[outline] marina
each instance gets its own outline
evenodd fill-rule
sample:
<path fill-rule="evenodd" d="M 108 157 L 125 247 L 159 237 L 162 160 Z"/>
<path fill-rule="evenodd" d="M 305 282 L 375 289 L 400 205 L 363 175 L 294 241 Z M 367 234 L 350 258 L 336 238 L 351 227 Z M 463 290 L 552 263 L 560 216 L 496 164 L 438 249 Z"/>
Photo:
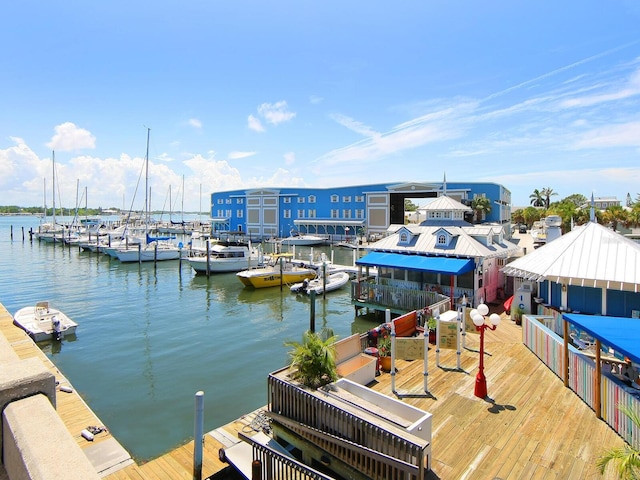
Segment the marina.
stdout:
<path fill-rule="evenodd" d="M 395 398 L 428 414 L 429 424 L 427 459 L 431 469 L 428 478 L 597 478 L 595 463 L 604 449 L 622 445 L 623 441 L 604 421 L 598 419 L 589 400 L 584 401 L 563 383 L 542 361 L 550 361 L 545 357 L 537 357 L 524 340 L 525 325 L 546 335 L 540 323 L 518 325 L 509 318 L 499 303 L 492 308 L 501 316 L 500 328 L 489 333 L 485 361 L 489 394 L 480 396 L 473 390 L 479 348 L 483 352 L 483 342 L 475 334 L 467 334 L 462 351 L 430 347 L 424 361 L 397 359 L 391 374 L 383 373 L 375 377 L 369 367 L 374 358 L 365 355 L 359 362 L 362 366 L 353 371 L 351 354 L 341 347 L 339 371 L 387 398 Z M 13 347 L 37 356 L 47 355 L 46 361 L 62 380 L 59 395 L 79 393 L 93 416 L 69 427 L 69 431 L 83 449 L 87 447 L 86 430 L 97 427 L 96 439 L 106 432 L 110 435 L 109 452 L 117 452 L 118 462 L 101 474 L 108 478 L 190 478 L 193 461 L 193 433 L 162 454 L 144 459 L 129 454 L 129 449 L 102 415 L 93 414 L 94 402 L 58 364 L 56 356 L 67 347 L 67 343 L 51 343 L 51 350 L 40 350 L 30 341 L 25 342 L 19 338 L 8 340 Z M 235 451 L 240 437 L 250 437 L 262 430 L 265 425 L 254 421 L 266 414 L 286 424 L 286 420 L 276 412 L 269 412 L 271 397 L 265 394 L 267 378 L 271 389 L 273 380 L 287 363 L 286 352 L 279 364 L 270 368 L 248 386 L 245 381 L 250 372 L 234 368 L 237 363 L 252 355 L 251 346 L 261 345 L 261 341 L 231 352 L 225 362 L 210 361 L 207 365 L 225 369 L 226 376 L 216 377 L 223 380 L 233 377 L 243 380 L 229 387 L 229 402 L 236 402 L 244 386 L 263 395 L 263 400 L 239 415 L 210 427 L 207 416 L 204 440 L 206 478 L 220 478 L 228 468 L 220 452 L 228 449 Z M 260 297 L 270 305 L 272 317 L 276 312 L 272 301 L 280 289 L 246 289 L 236 298 L 249 297 L 247 304 L 260 305 Z M 356 317 L 352 309 L 345 317 L 352 316 L 351 330 L 339 335 L 344 345 L 372 328 L 371 320 Z M 7 313 L 0 324 L 8 338 L 26 334 L 11 324 Z M 168 417 L 181 407 L 175 405 L 167 406 L 162 423 L 171 423 Z M 280 295 L 280 322 L 285 323 L 285 296 Z M 31 248 L 45 248 L 41 252 L 60 252 L 50 246 L 34 244 Z M 205 368 L 195 374 L 201 378 L 216 374 Z M 182 420 L 188 427 L 194 424 L 192 411 Z M 121 393 L 112 391 L 103 396 L 118 399 Z M 95 462 L 100 456 L 87 450 L 87 456 Z M 72 251 L 67 251 L 59 260 L 69 261 Z M 160 383 L 164 372 L 158 371 L 153 379 Z M 89 422 L 105 427 L 84 426 L 79 436 L 78 429 Z M 154 267 L 136 267 L 154 270 L 165 266 L 166 262 Z M 326 316 L 322 315 L 322 328 L 327 328 Z M 79 336 L 87 319 L 80 321 Z M 358 343 L 356 339 L 355 354 L 360 356 Z M 118 413 L 127 414 L 128 405 Z M 181 359 L 179 368 L 189 363 Z M 345 306 L 353 307 L 348 297 Z M 83 338 L 68 343 L 73 346 Z M 122 332 L 118 341 L 125 342 Z M 299 326 L 303 332 L 309 325 Z M 242 318 L 251 320 L 245 312 Z M 221 389 L 214 389 L 214 397 Z"/>
<path fill-rule="evenodd" d="M 125 448 L 138 462 L 154 458 L 188 441 L 193 435 L 192 395 L 198 390 L 205 391 L 205 429 L 209 430 L 265 405 L 266 375 L 287 363 L 286 340 L 299 341 L 303 332 L 310 327 L 309 298 L 292 295 L 288 288 L 245 288 L 234 273 L 196 275 L 187 262 L 171 261 L 124 264 L 106 255 L 29 240 L 28 231 L 38 225 L 37 217 L 0 217 L 0 280 L 1 302 L 12 315 L 21 308 L 46 299 L 79 324 L 76 335 L 59 343 L 43 342 L 41 349 L 73 383 L 75 387 Z M 347 288 L 316 301 L 316 328 L 331 328 L 340 338 L 371 328 L 371 320 L 355 314 Z M 334 262 L 352 264 L 353 250 L 334 249 Z M 329 257 L 331 247 L 322 247 Z"/>

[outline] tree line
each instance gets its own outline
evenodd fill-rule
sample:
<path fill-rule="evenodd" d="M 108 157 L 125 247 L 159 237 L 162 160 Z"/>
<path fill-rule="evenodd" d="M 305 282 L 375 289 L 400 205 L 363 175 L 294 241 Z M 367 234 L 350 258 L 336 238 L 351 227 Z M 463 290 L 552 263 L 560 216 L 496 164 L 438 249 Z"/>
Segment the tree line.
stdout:
<path fill-rule="evenodd" d="M 551 198 L 558 195 L 552 188 L 547 187 L 542 189 L 535 189 L 529 197 L 531 206 L 512 212 L 512 224 L 524 224 L 531 228 L 534 222 L 539 221 L 550 215 L 558 215 L 562 220 L 562 232 L 570 231 L 572 225 L 579 225 L 587 223 L 590 219 L 591 211 L 591 202 L 587 197 L 581 194 L 574 194 L 552 203 Z M 596 208 L 595 213 L 596 221 L 615 230 L 620 226 L 627 228 L 640 226 L 640 193 L 633 202 L 627 194 L 626 208 L 620 205 L 611 206 L 603 210 Z"/>

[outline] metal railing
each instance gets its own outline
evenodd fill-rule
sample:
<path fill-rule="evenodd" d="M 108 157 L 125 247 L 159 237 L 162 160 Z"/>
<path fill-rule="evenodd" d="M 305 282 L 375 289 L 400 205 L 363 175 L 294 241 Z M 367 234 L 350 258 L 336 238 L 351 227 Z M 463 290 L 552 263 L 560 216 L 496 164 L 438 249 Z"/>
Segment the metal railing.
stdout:
<path fill-rule="evenodd" d="M 384 310 L 388 308 L 395 313 L 403 313 L 416 310 L 420 310 L 426 307 L 432 308 L 437 305 L 441 312 L 451 308 L 451 303 L 450 298 L 437 292 L 405 288 L 395 285 L 388 285 L 380 284 L 375 282 L 355 280 L 351 282 L 351 298 L 355 305 L 359 304 Z M 443 311 L 442 305 L 448 306 Z"/>
<path fill-rule="evenodd" d="M 304 389 L 272 374 L 268 379 L 268 395 L 270 407 L 270 415 L 273 420 L 324 451 L 372 479 L 386 479 L 393 478 L 409 480 L 423 480 L 429 464 L 430 443 L 390 425 L 380 419 L 372 420 L 337 406 L 320 397 L 318 393 Z"/>

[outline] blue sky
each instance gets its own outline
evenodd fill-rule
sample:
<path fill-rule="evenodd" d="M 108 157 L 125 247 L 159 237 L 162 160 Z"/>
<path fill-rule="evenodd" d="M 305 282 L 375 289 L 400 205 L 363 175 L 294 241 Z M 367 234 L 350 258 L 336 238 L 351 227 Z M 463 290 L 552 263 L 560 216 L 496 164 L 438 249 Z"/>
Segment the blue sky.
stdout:
<path fill-rule="evenodd" d="M 42 206 L 45 182 L 51 206 L 51 154 L 55 150 L 59 194 L 55 202 L 73 208 L 78 190 L 87 192 L 89 206 L 143 208 L 144 187 L 133 197 L 145 154 L 147 127 L 151 128 L 149 181 L 153 208 L 169 210 L 168 192 L 171 185 L 173 210 L 181 209 L 184 177 L 184 210 L 208 210 L 208 193 L 230 189 L 287 186 L 326 187 L 384 182 L 426 181 L 486 181 L 504 184 L 512 193 L 513 205 L 528 205 L 532 190 L 549 187 L 560 194 L 554 200 L 576 193 L 635 198 L 640 191 L 640 9 L 638 1 L 454 1 L 217 1 L 96 2 L 56 1 L 5 2 L 2 7 L 0 89 L 0 205 Z"/>

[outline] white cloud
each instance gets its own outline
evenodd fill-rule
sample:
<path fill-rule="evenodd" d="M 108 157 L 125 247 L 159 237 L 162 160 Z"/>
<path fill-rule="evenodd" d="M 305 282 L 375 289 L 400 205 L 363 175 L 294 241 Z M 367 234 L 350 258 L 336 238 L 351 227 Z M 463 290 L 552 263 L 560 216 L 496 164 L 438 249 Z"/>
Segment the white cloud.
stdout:
<path fill-rule="evenodd" d="M 258 112 L 269 124 L 276 125 L 290 120 L 296 116 L 296 113 L 288 111 L 287 101 L 280 101 L 273 104 L 267 103 L 261 104 L 258 108 Z"/>
<path fill-rule="evenodd" d="M 253 156 L 257 154 L 257 152 L 249 152 L 235 151 L 229 153 L 228 158 L 232 160 L 239 159 L 241 159 Z"/>
<path fill-rule="evenodd" d="M 640 146 L 640 122 L 629 122 L 629 123 L 618 125 L 610 125 L 594 129 L 584 133 L 572 146 L 577 149 L 588 148 L 598 148 L 609 147 L 613 148 L 634 146 Z"/>
<path fill-rule="evenodd" d="M 287 165 L 291 165 L 295 163 L 295 155 L 293 152 L 289 152 L 284 154 L 285 164 Z"/>
<path fill-rule="evenodd" d="M 66 122 L 55 127 L 55 134 L 47 145 L 47 146 L 53 150 L 62 151 L 74 151 L 87 148 L 94 149 L 95 147 L 95 138 L 88 130 L 77 127 L 74 123 Z"/>
<path fill-rule="evenodd" d="M 310 96 L 309 100 L 311 104 L 319 104 L 323 102 L 324 100 L 324 98 L 319 96 L 313 95 L 311 96 Z"/>
<path fill-rule="evenodd" d="M 329 117 L 341 125 L 353 131 L 366 137 L 370 137 L 372 138 L 379 137 L 380 133 L 374 130 L 370 127 L 363 124 L 363 123 L 341 114 L 331 114 Z"/>
<path fill-rule="evenodd" d="M 259 132 L 264 132 L 265 130 L 261 123 L 259 119 L 254 116 L 250 114 L 248 117 L 248 128 L 254 131 Z"/>
<path fill-rule="evenodd" d="M 202 128 L 202 123 L 199 119 L 193 118 L 192 118 L 188 120 L 188 124 L 198 130 Z"/>

